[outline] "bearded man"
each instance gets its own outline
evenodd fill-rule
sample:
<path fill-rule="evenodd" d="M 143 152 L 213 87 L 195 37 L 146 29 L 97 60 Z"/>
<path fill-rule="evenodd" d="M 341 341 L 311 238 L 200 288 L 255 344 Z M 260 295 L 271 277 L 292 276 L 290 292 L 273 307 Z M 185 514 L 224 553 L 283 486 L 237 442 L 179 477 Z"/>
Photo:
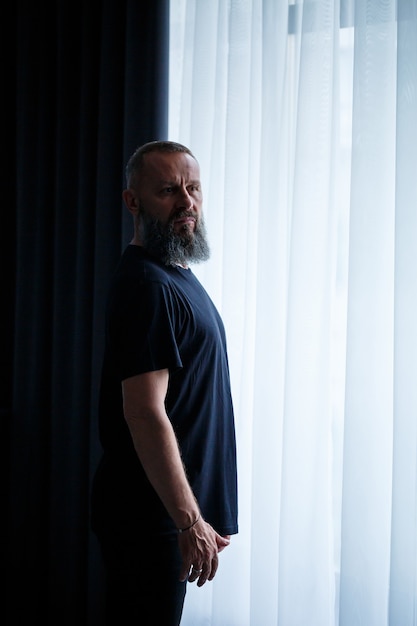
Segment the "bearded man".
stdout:
<path fill-rule="evenodd" d="M 238 533 L 236 449 L 234 418 L 224 326 L 215 305 L 188 265 L 209 259 L 209 246 L 204 225 L 199 164 L 189 148 L 175 142 L 155 141 L 141 146 L 133 153 L 126 166 L 127 187 L 123 192 L 124 203 L 133 217 L 134 237 L 123 253 L 110 287 L 106 313 L 106 329 L 99 404 L 99 430 L 103 454 L 94 478 L 92 493 L 92 527 L 99 540 L 106 570 L 106 625 L 179 626 L 188 582 L 201 586 L 215 577 L 219 562 L 218 553 L 230 544 L 231 535 Z"/>

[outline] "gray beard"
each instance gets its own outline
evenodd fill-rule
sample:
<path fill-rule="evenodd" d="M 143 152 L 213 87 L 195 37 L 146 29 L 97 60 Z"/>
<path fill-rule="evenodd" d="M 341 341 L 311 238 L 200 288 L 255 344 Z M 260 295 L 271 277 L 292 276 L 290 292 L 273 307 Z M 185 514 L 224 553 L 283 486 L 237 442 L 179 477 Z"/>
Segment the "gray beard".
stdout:
<path fill-rule="evenodd" d="M 210 251 L 204 222 L 202 218 L 196 222 L 195 228 L 193 232 L 186 227 L 177 234 L 173 227 L 173 223 L 169 222 L 165 225 L 157 220 L 150 218 L 145 209 L 141 206 L 141 232 L 142 246 L 153 256 L 157 258 L 166 265 L 174 266 L 179 265 L 186 266 L 190 263 L 199 263 L 208 260 L 210 256 Z M 175 217 L 183 216 L 181 213 Z"/>

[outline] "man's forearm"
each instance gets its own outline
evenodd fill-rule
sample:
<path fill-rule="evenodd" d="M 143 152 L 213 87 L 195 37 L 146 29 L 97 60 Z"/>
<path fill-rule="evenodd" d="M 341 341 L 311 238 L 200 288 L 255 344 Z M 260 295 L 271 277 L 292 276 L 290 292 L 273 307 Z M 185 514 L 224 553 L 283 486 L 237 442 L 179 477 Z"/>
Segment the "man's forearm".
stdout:
<path fill-rule="evenodd" d="M 135 416 L 125 416 L 127 421 L 137 455 L 152 485 L 178 528 L 185 528 L 194 522 L 200 514 L 198 505 L 188 481 L 181 457 L 174 431 L 167 415 L 162 412 L 158 413 L 154 411 Z"/>

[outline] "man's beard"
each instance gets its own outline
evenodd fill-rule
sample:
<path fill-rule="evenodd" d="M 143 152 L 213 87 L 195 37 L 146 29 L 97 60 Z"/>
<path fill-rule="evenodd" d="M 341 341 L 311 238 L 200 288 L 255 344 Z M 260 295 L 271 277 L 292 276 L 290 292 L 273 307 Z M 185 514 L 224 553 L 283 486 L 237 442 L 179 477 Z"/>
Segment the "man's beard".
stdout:
<path fill-rule="evenodd" d="M 145 208 L 141 207 L 140 219 L 141 221 L 141 237 L 143 247 L 152 255 L 156 257 L 166 265 L 174 266 L 179 265 L 186 266 L 190 263 L 199 263 L 208 260 L 210 256 L 210 250 L 203 218 L 197 219 L 193 232 L 186 224 L 179 232 L 175 232 L 173 221 L 163 224 L 159 221 L 152 218 L 148 215 Z M 175 218 L 182 217 L 190 214 L 185 211 L 175 215 Z"/>

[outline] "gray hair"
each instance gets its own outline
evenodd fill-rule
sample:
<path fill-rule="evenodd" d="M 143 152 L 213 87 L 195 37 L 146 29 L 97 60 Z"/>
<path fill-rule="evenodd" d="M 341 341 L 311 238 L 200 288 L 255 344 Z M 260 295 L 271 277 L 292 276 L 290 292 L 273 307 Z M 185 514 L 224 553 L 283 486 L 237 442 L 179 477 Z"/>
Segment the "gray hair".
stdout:
<path fill-rule="evenodd" d="M 138 147 L 131 156 L 128 161 L 125 170 L 126 182 L 128 187 L 132 187 L 137 184 L 144 164 L 144 156 L 152 152 L 172 153 L 179 152 L 188 154 L 197 161 L 196 158 L 189 148 L 177 142 L 163 140 L 159 140 L 146 143 Z"/>

